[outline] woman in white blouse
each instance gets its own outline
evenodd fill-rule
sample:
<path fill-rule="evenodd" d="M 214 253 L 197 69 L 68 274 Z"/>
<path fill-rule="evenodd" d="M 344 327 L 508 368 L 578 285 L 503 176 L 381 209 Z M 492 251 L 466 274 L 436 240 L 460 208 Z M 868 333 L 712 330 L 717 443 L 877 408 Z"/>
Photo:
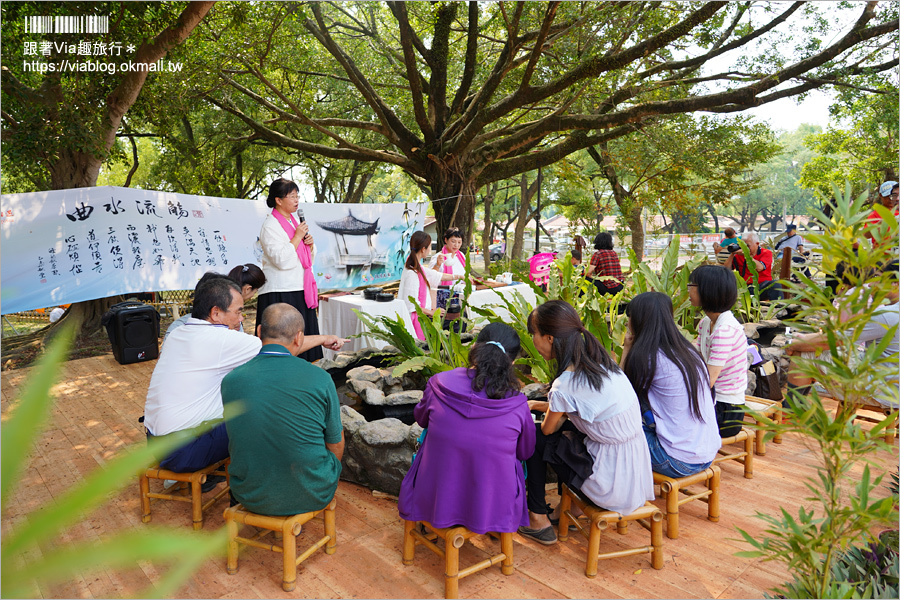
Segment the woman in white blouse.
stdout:
<path fill-rule="evenodd" d="M 434 316 L 434 292 L 441 281 L 454 281 L 462 278 L 464 274 L 444 273 L 431 269 L 424 269 L 420 263 L 427 258 L 431 250 L 431 237 L 423 231 L 417 231 L 412 234 L 410 241 L 410 254 L 407 259 L 401 277 L 398 296 L 406 305 L 410 313 L 416 334 L 419 339 L 425 339 L 415 308 L 418 304 L 427 316 Z"/>
<path fill-rule="evenodd" d="M 436 254 L 429 263 L 429 268 L 445 273 L 450 273 L 462 276 L 464 275 L 466 266 L 466 260 L 465 256 L 461 251 L 463 240 L 460 230 L 456 227 L 451 227 L 445 231 L 443 237 L 444 245 L 441 251 Z"/>
<path fill-rule="evenodd" d="M 318 290 L 312 268 L 316 251 L 314 241 L 303 218 L 294 215 L 299 205 L 299 187 L 292 181 L 280 178 L 271 183 L 266 203 L 272 210 L 263 223 L 259 236 L 263 254 L 261 263 L 267 281 L 259 291 L 257 311 L 257 327 L 261 321 L 262 314 L 269 305 L 282 302 L 292 305 L 300 311 L 305 323 L 304 335 L 320 335 L 317 316 Z M 324 357 L 320 345 L 298 356 L 312 362 Z"/>

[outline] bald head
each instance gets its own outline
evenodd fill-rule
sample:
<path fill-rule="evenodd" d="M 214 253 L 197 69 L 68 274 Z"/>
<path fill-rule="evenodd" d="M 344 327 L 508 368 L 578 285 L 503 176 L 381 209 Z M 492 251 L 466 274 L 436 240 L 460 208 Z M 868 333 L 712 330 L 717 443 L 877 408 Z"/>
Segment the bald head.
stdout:
<path fill-rule="evenodd" d="M 291 305 L 284 303 L 275 303 L 266 308 L 262 316 L 259 335 L 263 343 L 278 343 L 286 346 L 292 343 L 300 332 L 304 331 L 305 324 L 301 313 Z"/>

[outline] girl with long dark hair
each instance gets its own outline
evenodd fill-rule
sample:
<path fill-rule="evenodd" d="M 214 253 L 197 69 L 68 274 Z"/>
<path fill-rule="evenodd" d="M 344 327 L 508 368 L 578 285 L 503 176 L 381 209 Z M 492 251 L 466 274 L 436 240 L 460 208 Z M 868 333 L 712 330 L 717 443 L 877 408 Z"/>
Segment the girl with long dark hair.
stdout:
<path fill-rule="evenodd" d="M 708 467 L 721 445 L 706 368 L 700 355 L 694 347 L 679 331 L 674 320 L 672 303 L 667 295 L 657 292 L 646 292 L 636 296 L 628 305 L 627 312 L 629 323 L 621 360 L 621 364 L 637 395 L 644 418 L 644 432 L 655 472 L 671 477 L 683 477 L 700 471 Z"/>
<path fill-rule="evenodd" d="M 425 521 L 439 528 L 463 525 L 476 533 L 516 531 L 518 527 L 529 524 L 525 496 L 521 492 L 525 485 L 522 461 L 533 454 L 535 431 L 526 398 L 520 391 L 513 363 L 520 350 L 519 338 L 513 327 L 500 323 L 492 323 L 483 328 L 469 354 L 469 368 L 459 368 L 440 373 L 430 378 L 421 401 L 414 409 L 416 421 L 427 430 L 427 435 L 402 483 L 398 504 L 400 516 L 408 521 Z"/>
<path fill-rule="evenodd" d="M 580 490 L 598 506 L 625 514 L 632 512 L 654 497 L 650 457 L 642 431 L 637 398 L 631 385 L 611 356 L 594 336 L 584 328 L 575 308 L 563 301 L 556 300 L 543 303 L 528 316 L 528 329 L 536 348 L 543 358 L 556 360 L 557 372 L 546 402 L 529 402 L 531 409 L 546 411 L 537 436 L 534 456 L 529 459 L 527 487 L 530 525 L 519 529 L 519 533 L 543 544 L 553 544 L 557 538 L 549 518 L 550 508 L 545 501 L 545 464 L 551 464 L 562 483 Z"/>
<path fill-rule="evenodd" d="M 737 298 L 737 286 L 734 273 L 723 266 L 701 265 L 690 274 L 688 286 L 690 300 L 693 306 L 701 307 L 705 315 L 699 324 L 697 346 L 708 370 L 709 383 L 714 389 L 716 419 L 722 438 L 732 437 L 741 430 L 743 418 L 743 409 L 748 381 L 747 340 L 743 327 L 730 311 Z"/>
<path fill-rule="evenodd" d="M 414 301 L 418 304 L 426 315 L 433 316 L 435 303 L 434 295 L 437 287 L 441 281 L 454 281 L 460 279 L 462 275 L 438 272 L 432 269 L 424 269 L 421 263 L 431 253 L 431 237 L 423 231 L 415 231 L 410 238 L 410 252 L 401 275 L 398 296 L 406 305 L 410 313 L 416 335 L 421 340 L 425 339 L 415 308 Z"/>

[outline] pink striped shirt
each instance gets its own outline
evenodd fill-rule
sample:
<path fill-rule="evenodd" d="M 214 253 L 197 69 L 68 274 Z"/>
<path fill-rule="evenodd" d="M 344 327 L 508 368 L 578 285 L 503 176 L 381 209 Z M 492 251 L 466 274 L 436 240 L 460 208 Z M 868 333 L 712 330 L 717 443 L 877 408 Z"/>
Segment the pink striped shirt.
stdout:
<path fill-rule="evenodd" d="M 748 381 L 747 342 L 743 327 L 729 310 L 728 311 L 720 314 L 712 328 L 710 317 L 704 317 L 699 324 L 699 336 L 697 342 L 698 349 L 707 365 L 724 367 L 715 382 L 716 401 L 738 404 L 743 404 Z"/>

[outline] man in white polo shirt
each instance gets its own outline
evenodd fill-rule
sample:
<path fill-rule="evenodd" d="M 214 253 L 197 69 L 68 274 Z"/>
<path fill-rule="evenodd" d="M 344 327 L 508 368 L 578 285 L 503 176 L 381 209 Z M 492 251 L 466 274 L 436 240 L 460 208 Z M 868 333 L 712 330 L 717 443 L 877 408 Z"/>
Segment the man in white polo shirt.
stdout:
<path fill-rule="evenodd" d="M 161 467 L 176 472 L 193 472 L 228 457 L 228 437 L 223 421 L 223 406 L 220 388 L 222 379 L 232 370 L 248 361 L 259 353 L 261 346 L 259 338 L 238 331 L 243 319 L 243 299 L 237 284 L 226 276 L 215 274 L 196 288 L 191 318 L 168 336 L 150 382 L 145 407 L 145 424 L 149 437 L 160 436 L 210 423 L 213 428 L 159 462 Z M 335 336 L 319 335 L 305 337 L 304 348 L 322 345 L 338 351 L 345 341 Z"/>

